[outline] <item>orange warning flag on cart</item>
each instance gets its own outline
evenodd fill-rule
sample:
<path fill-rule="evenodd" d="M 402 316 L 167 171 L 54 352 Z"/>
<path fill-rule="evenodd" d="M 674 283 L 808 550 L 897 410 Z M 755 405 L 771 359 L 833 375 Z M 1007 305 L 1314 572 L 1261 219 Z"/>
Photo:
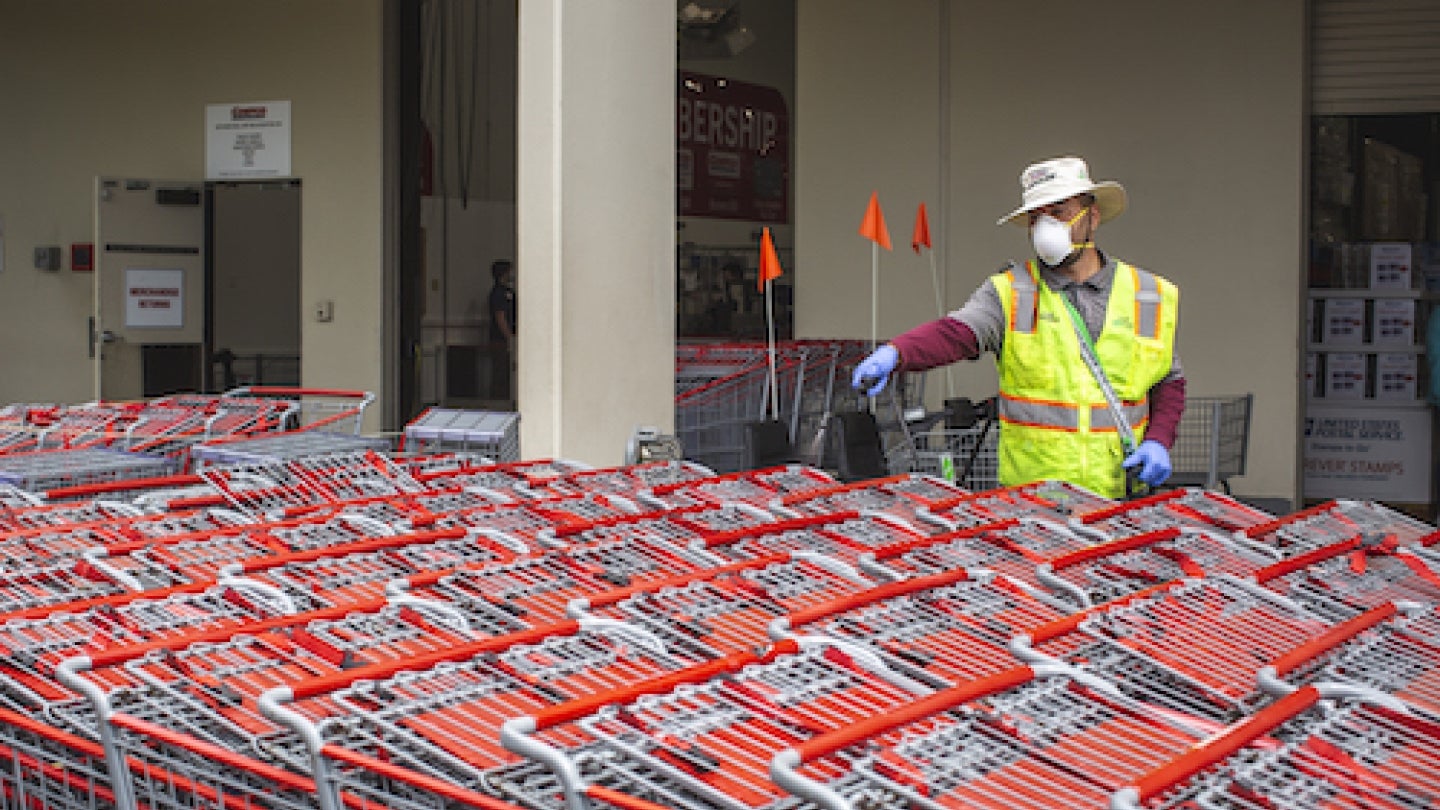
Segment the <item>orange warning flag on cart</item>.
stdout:
<path fill-rule="evenodd" d="M 859 230 L 859 234 L 888 250 L 893 250 L 888 229 L 878 202 L 878 193 L 873 191 Z"/>
<path fill-rule="evenodd" d="M 926 205 L 922 201 L 918 207 L 912 240 L 912 249 L 919 255 L 922 246 L 928 249 L 932 247 Z"/>
<path fill-rule="evenodd" d="M 771 234 L 770 229 L 765 227 L 762 234 L 759 268 L 758 289 L 763 293 L 768 282 L 781 276 L 783 272 Z"/>

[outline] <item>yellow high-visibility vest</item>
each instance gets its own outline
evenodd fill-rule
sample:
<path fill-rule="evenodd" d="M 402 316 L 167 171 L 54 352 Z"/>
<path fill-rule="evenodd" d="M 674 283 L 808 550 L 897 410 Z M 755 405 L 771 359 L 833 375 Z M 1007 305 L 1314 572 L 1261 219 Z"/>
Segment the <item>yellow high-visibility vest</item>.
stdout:
<path fill-rule="evenodd" d="M 1006 333 L 998 359 L 1000 436 L 998 482 L 1007 487 L 1044 479 L 1066 480 L 1108 497 L 1124 496 L 1123 452 L 1117 429 L 1101 390 L 1082 358 L 1079 341 L 1064 299 L 1041 280 L 1037 264 L 1033 259 L 1023 268 L 1012 267 L 991 277 L 1006 314 Z M 1120 262 L 1116 267 L 1101 334 L 1092 337 L 1096 355 L 1139 441 L 1143 438 L 1149 415 L 1148 391 L 1171 370 L 1178 309 L 1179 288 L 1159 276 Z"/>

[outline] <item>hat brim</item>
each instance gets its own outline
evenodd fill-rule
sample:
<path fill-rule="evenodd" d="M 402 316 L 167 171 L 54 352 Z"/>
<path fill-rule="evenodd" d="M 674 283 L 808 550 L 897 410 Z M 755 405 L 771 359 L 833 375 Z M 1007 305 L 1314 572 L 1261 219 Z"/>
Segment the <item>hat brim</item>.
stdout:
<path fill-rule="evenodd" d="M 1101 181 L 1090 187 L 1058 193 L 1053 199 L 1043 198 L 1022 206 L 997 220 L 996 225 L 1013 224 L 1025 227 L 1029 226 L 1027 214 L 1032 210 L 1056 203 L 1079 194 L 1090 193 L 1096 198 L 1096 207 L 1100 211 L 1102 224 L 1120 215 L 1127 207 L 1127 195 L 1123 186 L 1116 181 Z"/>

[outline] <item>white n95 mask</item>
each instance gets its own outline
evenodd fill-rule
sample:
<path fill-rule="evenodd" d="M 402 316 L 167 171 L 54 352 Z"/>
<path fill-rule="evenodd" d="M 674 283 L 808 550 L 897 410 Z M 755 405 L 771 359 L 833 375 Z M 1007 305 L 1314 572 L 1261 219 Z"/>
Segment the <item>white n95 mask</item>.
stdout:
<path fill-rule="evenodd" d="M 1031 228 L 1032 243 L 1037 255 L 1047 266 L 1054 267 L 1061 264 L 1076 251 L 1094 244 L 1089 242 L 1079 244 L 1071 243 L 1071 226 L 1089 211 L 1088 207 L 1079 212 L 1068 222 L 1062 222 L 1047 214 L 1039 216 Z"/>

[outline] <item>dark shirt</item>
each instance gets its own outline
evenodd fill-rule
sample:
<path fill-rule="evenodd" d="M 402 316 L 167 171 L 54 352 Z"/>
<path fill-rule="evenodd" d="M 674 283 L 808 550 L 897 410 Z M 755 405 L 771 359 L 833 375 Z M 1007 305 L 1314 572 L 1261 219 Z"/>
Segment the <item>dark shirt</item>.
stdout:
<path fill-rule="evenodd" d="M 507 325 L 513 335 L 517 327 L 517 309 L 515 292 L 512 287 L 497 283 L 492 288 L 489 294 L 488 312 L 490 317 L 490 338 L 492 342 L 502 343 L 506 341 L 506 336 L 500 327 L 497 314 L 503 314 Z"/>

